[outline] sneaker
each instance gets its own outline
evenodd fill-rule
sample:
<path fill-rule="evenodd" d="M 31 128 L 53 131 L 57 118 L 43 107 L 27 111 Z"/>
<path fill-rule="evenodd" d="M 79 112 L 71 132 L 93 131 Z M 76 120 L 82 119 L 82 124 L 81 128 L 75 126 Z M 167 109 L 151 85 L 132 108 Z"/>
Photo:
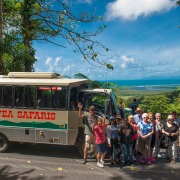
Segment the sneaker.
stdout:
<path fill-rule="evenodd" d="M 83 160 L 83 163 L 81 164 L 86 164 L 87 162 L 85 157 Z"/>
<path fill-rule="evenodd" d="M 159 155 L 156 157 L 161 158 L 162 157 L 161 154 L 157 154 Z"/>
<path fill-rule="evenodd" d="M 151 162 L 149 158 L 147 161 L 147 165 L 151 165 Z"/>
<path fill-rule="evenodd" d="M 97 166 L 103 168 L 105 166 L 99 162 L 98 161 Z"/>
<path fill-rule="evenodd" d="M 100 163 L 103 165 L 105 165 L 105 162 L 102 160 L 100 160 Z"/>
<path fill-rule="evenodd" d="M 143 157 L 140 162 L 142 164 L 144 164 L 145 163 L 145 159 Z"/>
<path fill-rule="evenodd" d="M 136 158 L 133 156 L 132 155 L 133 161 L 136 161 Z"/>
<path fill-rule="evenodd" d="M 152 162 L 156 161 L 155 160 L 155 158 L 151 157 L 148 159 Z"/>
<path fill-rule="evenodd" d="M 173 158 L 171 161 L 171 164 L 175 164 L 176 162 L 175 158 L 174 160 Z"/>

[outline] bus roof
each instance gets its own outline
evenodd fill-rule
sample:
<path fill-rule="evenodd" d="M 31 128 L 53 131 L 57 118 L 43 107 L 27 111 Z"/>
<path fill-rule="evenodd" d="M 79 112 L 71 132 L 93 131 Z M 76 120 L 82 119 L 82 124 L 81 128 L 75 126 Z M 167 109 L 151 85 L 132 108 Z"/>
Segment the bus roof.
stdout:
<path fill-rule="evenodd" d="M 50 78 L 50 79 L 53 78 L 57 78 L 55 79 L 59 78 L 63 78 L 64 77 L 60 76 L 61 75 L 56 73 L 50 72 L 9 72 L 8 75 L 9 78 L 36 78 L 40 79 L 43 78 L 47 78 L 45 79 Z"/>
<path fill-rule="evenodd" d="M 39 85 L 52 86 L 50 85 L 57 86 L 78 86 L 85 83 L 86 84 L 90 82 L 90 80 L 84 79 L 40 79 L 34 78 L 36 79 L 30 78 L 31 79 L 27 78 L 0 78 L 0 85 Z"/>

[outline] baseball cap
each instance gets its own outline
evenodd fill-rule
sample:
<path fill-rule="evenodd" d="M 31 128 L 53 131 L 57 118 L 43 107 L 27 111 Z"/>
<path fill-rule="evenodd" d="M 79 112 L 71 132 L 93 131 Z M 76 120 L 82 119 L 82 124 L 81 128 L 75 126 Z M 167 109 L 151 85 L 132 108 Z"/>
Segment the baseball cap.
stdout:
<path fill-rule="evenodd" d="M 89 110 L 90 109 L 91 110 L 95 110 L 95 106 L 90 106 Z"/>
<path fill-rule="evenodd" d="M 109 119 L 109 120 L 113 120 L 114 119 L 115 121 L 115 117 L 113 116 L 112 115 Z"/>

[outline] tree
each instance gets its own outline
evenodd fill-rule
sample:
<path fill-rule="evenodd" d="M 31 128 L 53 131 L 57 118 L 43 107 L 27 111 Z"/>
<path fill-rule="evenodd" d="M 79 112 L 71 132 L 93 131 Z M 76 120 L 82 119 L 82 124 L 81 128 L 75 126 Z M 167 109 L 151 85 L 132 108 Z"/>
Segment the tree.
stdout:
<path fill-rule="evenodd" d="M 139 105 L 143 110 L 143 111 L 147 112 L 151 112 L 155 113 L 160 112 L 160 113 L 167 112 L 168 108 L 168 105 L 170 101 L 170 99 L 164 95 L 156 95 L 152 96 L 144 97 L 140 104 Z"/>
<path fill-rule="evenodd" d="M 26 47 L 32 50 L 32 43 L 34 40 L 45 41 L 61 47 L 62 48 L 66 48 L 65 43 L 67 42 L 71 45 L 75 46 L 74 52 L 80 52 L 85 60 L 92 64 L 92 62 L 98 63 L 105 66 L 110 69 L 113 69 L 113 66 L 109 64 L 104 61 L 100 61 L 98 57 L 102 57 L 102 53 L 99 53 L 99 48 L 104 49 L 104 52 L 108 52 L 110 50 L 98 41 L 94 39 L 97 35 L 101 33 L 106 27 L 105 25 L 100 26 L 95 32 L 89 32 L 85 29 L 80 28 L 82 24 L 86 24 L 92 23 L 95 21 L 102 21 L 102 17 L 86 12 L 81 13 L 77 15 L 73 12 L 72 7 L 69 1 L 59 0 L 55 1 L 39 0 L 18 0 L 20 1 L 12 0 L 7 0 L 6 6 L 6 10 L 4 12 L 4 16 L 7 17 L 11 14 L 13 18 L 6 18 L 4 22 L 5 23 L 10 25 L 11 29 L 15 29 L 17 36 L 21 38 Z M 32 71 L 32 64 L 25 60 L 25 71 Z M 57 42 L 57 37 L 61 37 L 61 41 Z M 34 53 L 29 55 L 34 56 Z"/>

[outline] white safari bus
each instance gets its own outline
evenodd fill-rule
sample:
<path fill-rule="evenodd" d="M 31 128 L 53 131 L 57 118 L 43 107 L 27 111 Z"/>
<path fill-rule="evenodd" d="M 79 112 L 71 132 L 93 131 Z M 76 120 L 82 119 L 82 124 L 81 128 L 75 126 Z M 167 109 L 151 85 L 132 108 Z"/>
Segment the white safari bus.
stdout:
<path fill-rule="evenodd" d="M 88 89 L 87 86 L 90 80 L 84 79 L 64 79 L 58 74 L 47 72 L 11 72 L 6 76 L 0 76 L 0 152 L 5 152 L 8 148 L 11 142 L 41 143 L 47 144 L 70 145 L 77 145 L 81 155 L 84 141 L 83 125 L 83 121 L 79 119 L 77 106 L 80 101 L 83 105 L 83 109 L 84 113 L 88 113 L 88 108 L 93 104 L 96 108 L 96 113 L 100 115 L 114 115 L 116 112 L 116 105 L 114 93 L 109 89 Z"/>

